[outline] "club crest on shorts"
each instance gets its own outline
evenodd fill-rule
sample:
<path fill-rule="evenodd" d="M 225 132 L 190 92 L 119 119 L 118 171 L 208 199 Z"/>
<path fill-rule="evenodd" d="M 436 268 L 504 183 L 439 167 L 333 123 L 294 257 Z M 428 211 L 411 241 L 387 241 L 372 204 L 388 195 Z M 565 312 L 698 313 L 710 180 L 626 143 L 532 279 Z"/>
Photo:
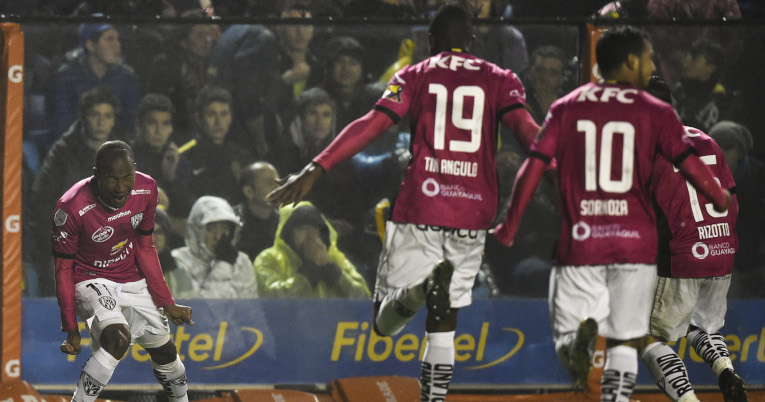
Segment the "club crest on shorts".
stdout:
<path fill-rule="evenodd" d="M 144 213 L 139 213 L 131 217 L 131 222 L 133 229 L 136 229 L 141 222 L 142 222 L 143 214 Z"/>
<path fill-rule="evenodd" d="M 116 305 L 116 302 L 114 298 L 110 296 L 102 296 L 98 299 L 101 305 L 109 310 L 113 310 Z"/>
<path fill-rule="evenodd" d="M 54 216 L 54 222 L 56 226 L 62 226 L 65 224 L 68 217 L 67 213 L 63 211 L 63 210 L 59 208 L 55 213 Z"/>

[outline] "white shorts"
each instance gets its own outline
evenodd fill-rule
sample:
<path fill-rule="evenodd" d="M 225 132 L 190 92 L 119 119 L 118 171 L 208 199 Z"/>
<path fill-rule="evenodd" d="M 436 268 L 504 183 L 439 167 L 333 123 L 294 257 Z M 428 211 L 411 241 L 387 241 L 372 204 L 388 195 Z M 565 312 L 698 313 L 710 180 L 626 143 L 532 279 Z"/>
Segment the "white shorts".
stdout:
<path fill-rule="evenodd" d="M 731 274 L 723 276 L 706 278 L 671 278 L 659 277 L 656 288 L 651 316 L 650 332 L 653 336 L 661 338 L 667 341 L 674 341 L 686 335 L 690 323 L 708 333 L 716 333 L 724 324 L 724 320 L 727 309 L 727 295 L 731 280 Z"/>
<path fill-rule="evenodd" d="M 450 287 L 451 308 L 460 308 L 471 304 L 472 289 L 481 264 L 484 245 L 487 231 L 456 229 L 387 221 L 386 225 L 385 244 L 379 262 L 375 287 L 375 301 L 380 301 L 388 294 L 398 288 L 410 287 L 424 281 L 429 275 L 439 260 L 445 259 L 452 263 L 455 268 Z"/>
<path fill-rule="evenodd" d="M 647 264 L 612 264 L 596 266 L 555 266 L 551 274 L 549 299 L 550 317 L 553 329 L 554 340 L 567 333 L 575 331 L 586 316 L 594 319 L 599 323 L 598 334 L 609 339 L 626 340 L 642 337 L 648 333 L 651 304 L 656 277 L 656 266 Z"/>
<path fill-rule="evenodd" d="M 133 282 L 119 283 L 100 278 L 81 282 L 75 286 L 75 297 L 78 315 L 86 322 L 91 336 L 91 348 L 95 351 L 100 347 L 99 338 L 103 329 L 112 324 L 124 324 L 129 327 L 131 334 L 131 343 L 136 342 L 145 348 L 155 348 L 163 345 L 170 340 L 170 330 L 167 319 L 161 310 L 156 307 L 149 293 L 145 279 Z"/>

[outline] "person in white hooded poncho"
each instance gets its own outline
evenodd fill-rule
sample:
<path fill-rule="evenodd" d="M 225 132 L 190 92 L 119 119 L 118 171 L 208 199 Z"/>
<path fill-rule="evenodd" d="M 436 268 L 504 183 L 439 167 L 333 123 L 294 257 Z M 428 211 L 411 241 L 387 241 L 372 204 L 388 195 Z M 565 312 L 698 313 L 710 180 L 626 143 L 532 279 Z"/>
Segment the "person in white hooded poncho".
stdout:
<path fill-rule="evenodd" d="M 257 281 L 249 257 L 244 253 L 237 250 L 234 245 L 241 227 L 240 221 L 230 204 L 223 198 L 211 196 L 202 196 L 194 203 L 187 221 L 185 242 L 186 246 L 175 249 L 171 252 L 179 267 L 175 271 L 166 273 L 167 281 L 174 295 L 179 298 L 258 298 Z"/>

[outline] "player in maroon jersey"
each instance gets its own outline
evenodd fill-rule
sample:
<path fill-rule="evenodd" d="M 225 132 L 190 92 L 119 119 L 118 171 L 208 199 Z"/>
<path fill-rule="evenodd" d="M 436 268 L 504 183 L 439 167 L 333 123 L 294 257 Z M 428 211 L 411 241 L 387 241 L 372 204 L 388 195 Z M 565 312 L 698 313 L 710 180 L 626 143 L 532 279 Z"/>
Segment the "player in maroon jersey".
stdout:
<path fill-rule="evenodd" d="M 721 213 L 714 210 L 706 198 L 695 191 L 665 157 L 657 155 L 653 167 L 651 190 L 656 201 L 659 242 L 657 263 L 659 276 L 651 315 L 650 332 L 639 355 L 660 388 L 674 401 L 697 401 L 684 364 L 675 351 L 667 346 L 667 342 L 686 336 L 695 350 L 715 372 L 726 401 L 747 402 L 745 382 L 734 370 L 726 342 L 719 330 L 723 325 L 727 307 L 727 294 L 730 283 L 738 241 L 736 231 L 738 205 L 735 195 L 728 210 Z M 735 183 L 722 151 L 712 138 L 697 129 L 685 126 L 686 135 L 697 150 L 703 162 L 708 166 L 723 187 L 734 193 Z M 672 102 L 670 90 L 661 78 L 652 76 L 648 89 L 651 94 L 668 103 Z"/>
<path fill-rule="evenodd" d="M 56 204 L 52 225 L 53 254 L 55 258 L 57 297 L 61 313 L 62 329 L 68 336 L 61 346 L 63 353 L 75 355 L 80 352 L 80 333 L 75 313 L 88 323 L 93 354 L 83 368 L 73 398 L 75 402 L 94 401 L 110 379 L 119 361 L 125 354 L 132 341 L 139 343 L 150 355 L 155 375 L 171 401 L 188 401 L 186 373 L 170 335 L 167 317 L 179 325 L 185 323 L 193 325 L 190 307 L 175 304 L 164 279 L 152 238 L 158 196 L 156 182 L 151 177 L 136 171 L 132 149 L 123 141 L 108 141 L 98 149 L 92 177 L 81 180 L 66 192 Z"/>
<path fill-rule="evenodd" d="M 301 171 L 278 182 L 282 185 L 266 197 L 273 204 L 296 203 L 304 197 L 321 174 L 366 147 L 377 136 L 408 114 L 411 122 L 412 142 L 412 158 L 393 208 L 392 221 L 386 223 L 386 239 L 378 270 L 375 292 L 375 332 L 389 336 L 396 335 L 425 303 L 428 307 L 426 326 L 428 345 L 423 358 L 421 377 L 422 400 L 443 400 L 453 371 L 454 357 L 454 334 L 458 309 L 470 304 L 472 287 L 479 267 L 486 234 L 495 215 L 498 198 L 495 165 L 498 121 L 507 124 L 526 151 L 539 127 L 525 108 L 525 91 L 515 74 L 467 53 L 473 42 L 471 17 L 462 7 L 448 4 L 439 10 L 429 26 L 431 58 L 404 68 L 392 76 L 387 89 L 372 111 L 347 126 L 329 146 Z"/>
<path fill-rule="evenodd" d="M 518 172 L 506 219 L 493 231 L 501 243 L 511 245 L 522 214 L 532 195 L 547 164 L 553 157 L 557 161 L 559 190 L 562 200 L 561 229 L 551 281 L 550 309 L 556 353 L 579 386 L 584 385 L 591 366 L 591 346 L 598 333 L 607 339 L 605 368 L 601 383 L 602 401 L 628 401 L 637 377 L 637 349 L 640 340 L 648 331 L 652 292 L 656 275 L 657 237 L 655 219 L 648 187 L 654 155 L 659 152 L 679 168 L 683 175 L 721 211 L 726 210 L 731 202 L 730 194 L 721 188 L 684 136 L 684 130 L 671 107 L 643 91 L 655 69 L 651 43 L 642 31 L 631 27 L 614 27 L 603 34 L 596 47 L 597 63 L 606 82 L 585 84 L 554 103 L 526 161 Z"/>

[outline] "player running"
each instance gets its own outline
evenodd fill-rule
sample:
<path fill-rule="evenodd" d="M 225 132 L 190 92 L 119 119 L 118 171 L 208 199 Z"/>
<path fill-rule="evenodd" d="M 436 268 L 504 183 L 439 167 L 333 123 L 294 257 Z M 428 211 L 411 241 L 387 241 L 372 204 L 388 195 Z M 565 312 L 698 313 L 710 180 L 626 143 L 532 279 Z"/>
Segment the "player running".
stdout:
<path fill-rule="evenodd" d="M 515 74 L 468 53 L 474 40 L 470 14 L 457 5 L 446 5 L 437 12 L 429 27 L 430 58 L 402 69 L 393 76 L 384 94 L 372 111 L 348 125 L 329 146 L 301 171 L 278 182 L 282 185 L 268 195 L 266 199 L 275 204 L 295 203 L 303 198 L 321 174 L 364 148 L 388 128 L 408 114 L 411 120 L 412 158 L 393 208 L 392 221 L 386 223 L 385 242 L 379 265 L 375 289 L 375 332 L 391 337 L 401 331 L 424 303 L 429 310 L 426 321 L 427 345 L 421 368 L 421 397 L 423 401 L 444 400 L 454 367 L 454 335 L 458 309 L 471 304 L 471 289 L 480 265 L 486 234 L 495 215 L 498 196 L 495 166 L 498 120 L 509 126 L 526 151 L 538 130 L 538 126 L 525 108 L 525 90 Z"/>
<path fill-rule="evenodd" d="M 123 141 L 109 141 L 99 147 L 92 177 L 81 180 L 66 192 L 56 204 L 52 225 L 53 254 L 55 258 L 56 288 L 62 323 L 62 331 L 68 334 L 60 349 L 66 354 L 79 355 L 81 338 L 75 312 L 86 322 L 92 339 L 91 348 L 93 353 L 84 366 L 72 399 L 76 402 L 94 402 L 111 378 L 117 365 L 133 341 L 144 347 L 150 356 L 155 375 L 170 401 L 188 401 L 186 372 L 172 340 L 166 316 L 179 325 L 185 323 L 193 325 L 191 308 L 175 304 L 164 279 L 152 237 L 158 196 L 156 183 L 151 177 L 136 171 L 132 149 Z"/>
<path fill-rule="evenodd" d="M 643 91 L 655 69 L 652 46 L 644 32 L 635 28 L 622 26 L 608 29 L 599 40 L 596 49 L 597 61 L 605 82 L 585 84 L 554 103 L 526 161 L 518 172 L 506 219 L 494 232 L 500 242 L 511 245 L 522 213 L 532 196 L 546 165 L 555 157 L 558 168 L 557 175 L 562 202 L 560 238 L 556 250 L 556 264 L 552 273 L 549 304 L 556 354 L 580 387 L 584 385 L 591 366 L 591 355 L 595 337 L 598 333 L 606 338 L 606 360 L 601 386 L 603 401 L 628 401 L 637 377 L 637 348 L 642 337 L 647 334 L 656 270 L 657 237 L 655 219 L 648 188 L 654 156 L 658 151 L 677 166 L 685 177 L 722 212 L 731 204 L 730 194 L 721 188 L 684 136 L 684 130 L 671 107 Z"/>

